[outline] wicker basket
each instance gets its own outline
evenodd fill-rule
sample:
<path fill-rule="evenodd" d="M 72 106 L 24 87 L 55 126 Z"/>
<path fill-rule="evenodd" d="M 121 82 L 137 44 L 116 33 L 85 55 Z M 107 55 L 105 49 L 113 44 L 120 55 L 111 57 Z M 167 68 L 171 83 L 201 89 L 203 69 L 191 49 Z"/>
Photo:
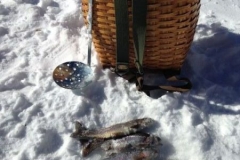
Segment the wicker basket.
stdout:
<path fill-rule="evenodd" d="M 197 23 L 199 14 L 200 4 L 200 0 L 148 0 L 147 27 L 145 50 L 143 64 L 143 68 L 154 69 L 180 69 L 183 63 L 192 41 Z M 93 11 L 93 42 L 103 67 L 115 67 L 115 59 L 116 55 L 115 51 L 116 45 L 116 28 L 115 21 L 114 0 L 94 0 Z M 130 44 L 129 53 L 130 68 L 135 68 L 134 59 L 135 61 L 135 56 L 133 47 L 132 30 L 131 25 L 132 21 L 131 6 L 131 0 L 129 0 L 130 38 L 129 41 Z M 88 0 L 82 0 L 82 10 L 86 25 L 87 23 L 86 19 L 88 12 Z"/>

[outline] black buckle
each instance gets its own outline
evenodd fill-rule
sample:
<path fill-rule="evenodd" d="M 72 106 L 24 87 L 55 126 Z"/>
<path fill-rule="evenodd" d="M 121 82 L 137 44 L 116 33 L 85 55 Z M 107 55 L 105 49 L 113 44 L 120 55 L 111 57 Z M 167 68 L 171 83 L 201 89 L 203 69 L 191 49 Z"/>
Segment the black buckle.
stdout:
<path fill-rule="evenodd" d="M 115 72 L 117 75 L 122 76 L 126 75 L 129 71 L 129 67 L 128 63 L 117 63 L 116 65 Z"/>

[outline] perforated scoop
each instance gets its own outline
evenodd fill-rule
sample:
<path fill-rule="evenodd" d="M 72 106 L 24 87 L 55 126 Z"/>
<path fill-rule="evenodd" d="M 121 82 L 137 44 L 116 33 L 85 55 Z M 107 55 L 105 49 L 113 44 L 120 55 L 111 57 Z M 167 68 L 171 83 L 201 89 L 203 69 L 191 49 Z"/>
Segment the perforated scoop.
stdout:
<path fill-rule="evenodd" d="M 88 32 L 87 30 L 88 36 L 88 63 L 87 65 L 83 63 L 76 61 L 74 61 L 66 62 L 57 66 L 53 72 L 53 78 L 56 83 L 61 87 L 68 89 L 76 90 L 77 89 L 82 89 L 92 82 L 94 76 L 91 67 L 90 69 L 91 59 L 91 55 L 92 35 L 92 5 L 93 1 L 91 0 L 89 0 L 89 4 L 88 19 Z"/>
<path fill-rule="evenodd" d="M 53 72 L 53 78 L 56 83 L 61 87 L 68 89 L 82 89 L 92 82 L 93 78 L 93 76 L 92 69 L 87 65 L 83 63 L 75 61 L 69 61 L 71 62 L 66 62 L 57 66 Z"/>

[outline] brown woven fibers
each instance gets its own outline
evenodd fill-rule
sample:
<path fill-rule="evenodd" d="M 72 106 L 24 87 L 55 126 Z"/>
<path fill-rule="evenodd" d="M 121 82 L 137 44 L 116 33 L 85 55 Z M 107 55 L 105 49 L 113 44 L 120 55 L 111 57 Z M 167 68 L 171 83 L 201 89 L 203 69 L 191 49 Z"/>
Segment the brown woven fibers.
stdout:
<path fill-rule="evenodd" d="M 200 0 L 148 0 L 147 27 L 146 40 L 144 58 L 143 67 L 150 69 L 180 69 L 188 51 L 194 35 L 198 19 L 200 6 Z M 114 0 L 94 0 L 93 11 L 93 42 L 103 67 L 115 67 L 115 59 L 116 55 L 115 51 L 116 43 L 116 28 L 115 21 Z M 132 26 L 131 0 L 129 0 L 129 11 L 130 29 L 129 27 L 130 35 L 130 40 L 129 38 L 130 47 L 129 51 L 130 67 L 135 67 L 134 61 L 135 57 L 133 46 L 132 31 Z M 82 10 L 85 20 L 86 25 L 87 23 L 86 19 L 88 12 L 88 0 L 82 0 Z"/>

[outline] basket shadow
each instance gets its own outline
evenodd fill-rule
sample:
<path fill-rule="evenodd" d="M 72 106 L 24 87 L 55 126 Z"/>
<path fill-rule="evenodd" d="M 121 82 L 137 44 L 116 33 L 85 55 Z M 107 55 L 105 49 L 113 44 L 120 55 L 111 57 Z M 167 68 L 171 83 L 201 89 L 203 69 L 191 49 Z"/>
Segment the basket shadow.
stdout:
<path fill-rule="evenodd" d="M 197 106 L 206 113 L 211 114 L 228 114 L 233 115 L 240 114 L 239 103 L 240 105 L 240 100 L 238 95 L 240 94 L 240 76 L 239 72 L 240 62 L 240 45 L 239 47 L 240 39 L 240 35 L 232 32 L 218 23 L 216 23 L 209 26 L 200 24 L 196 29 L 196 36 L 198 36 L 198 40 L 193 41 L 191 48 L 188 54 L 186 62 L 182 68 L 182 72 L 185 76 L 190 78 L 193 84 L 193 89 L 189 92 L 187 100 Z"/>

